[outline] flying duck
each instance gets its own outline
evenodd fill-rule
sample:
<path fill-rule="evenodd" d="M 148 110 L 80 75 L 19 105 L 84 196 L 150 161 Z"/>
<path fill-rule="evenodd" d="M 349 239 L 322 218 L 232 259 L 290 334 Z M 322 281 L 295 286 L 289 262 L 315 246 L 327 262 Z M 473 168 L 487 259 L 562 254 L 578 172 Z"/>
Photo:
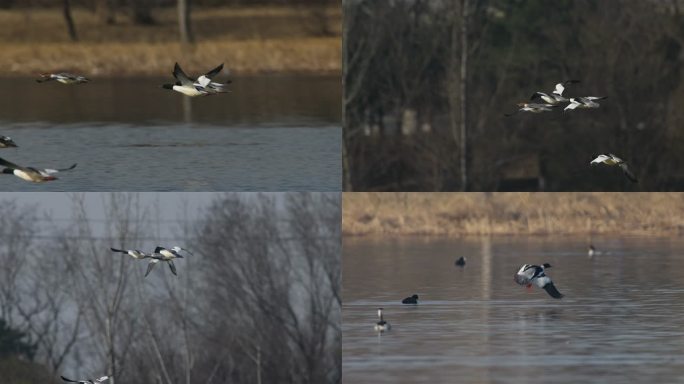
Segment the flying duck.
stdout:
<path fill-rule="evenodd" d="M 73 380 L 63 377 L 65 376 L 60 376 L 63 381 L 68 382 L 83 384 L 91 384 L 100 383 L 106 381 L 111 377 L 108 376 L 103 376 L 97 379 L 93 380 L 94 379 L 82 380 Z"/>
<path fill-rule="evenodd" d="M 63 72 L 54 74 L 50 73 L 46 73 L 40 74 L 41 79 L 36 79 L 36 82 L 41 83 L 49 81 L 55 80 L 63 84 L 75 84 L 86 83 L 90 81 L 89 79 L 83 76 Z"/>
<path fill-rule="evenodd" d="M 520 108 L 516 111 L 512 113 L 508 114 L 504 114 L 504 116 L 509 117 L 514 115 L 519 112 L 524 112 L 539 113 L 552 111 L 552 108 L 556 107 L 556 105 L 549 104 L 529 103 L 522 102 L 517 104 Z"/>
<path fill-rule="evenodd" d="M 456 260 L 454 264 L 459 267 L 464 267 L 466 263 L 466 258 L 462 256 L 460 258 Z"/>
<path fill-rule="evenodd" d="M 151 258 L 151 255 L 149 255 L 139 250 L 124 250 L 112 248 L 110 248 L 113 252 L 117 252 L 129 255 L 135 259 L 140 259 Z"/>
<path fill-rule="evenodd" d="M 17 147 L 16 143 L 9 137 L 7 136 L 0 135 L 0 148 Z"/>
<path fill-rule="evenodd" d="M 60 169 L 39 169 L 32 167 L 23 167 L 10 162 L 4 159 L 0 158 L 0 165 L 5 167 L 2 171 L 3 174 L 12 174 L 24 180 L 37 183 L 55 180 L 58 178 L 52 175 L 62 171 L 67 171 L 75 168 L 77 164 L 74 164 L 68 168 Z"/>
<path fill-rule="evenodd" d="M 182 251 L 190 252 L 180 247 L 175 246 L 169 249 L 159 246 L 155 248 L 155 249 L 153 254 L 149 256 L 150 260 L 145 276 L 146 277 L 157 264 L 161 261 L 167 262 L 171 271 L 174 275 L 178 275 L 177 274 L 174 262 L 173 264 L 173 259 L 180 258 L 184 257 L 178 253 Z"/>
<path fill-rule="evenodd" d="M 590 243 L 588 251 L 588 255 L 589 257 L 593 257 L 596 253 L 596 250 L 592 243 L 591 245 Z"/>
<path fill-rule="evenodd" d="M 375 325 L 374 327 L 375 331 L 380 332 L 388 331 L 391 329 L 391 325 L 387 322 L 384 320 L 382 310 L 383 312 L 383 308 L 378 308 L 378 314 L 379 320 Z"/>
<path fill-rule="evenodd" d="M 199 83 L 196 83 L 184 73 L 178 63 L 175 63 L 174 70 L 172 73 L 175 78 L 176 78 L 177 82 L 173 84 L 166 84 L 162 85 L 162 88 L 176 91 L 190 97 L 205 96 L 212 93 Z"/>
<path fill-rule="evenodd" d="M 203 87 L 212 94 L 225 93 L 230 91 L 225 87 L 233 81 L 228 80 L 224 83 L 221 83 L 212 81 L 214 76 L 222 71 L 224 64 L 222 63 L 217 67 L 206 73 L 198 78 L 195 82 L 196 86 L 198 84 Z"/>
<path fill-rule="evenodd" d="M 410 297 L 405 298 L 402 300 L 402 304 L 418 304 L 418 298 L 419 298 L 417 294 L 415 294 Z"/>
<path fill-rule="evenodd" d="M 602 100 L 608 97 L 601 97 L 589 96 L 587 97 L 570 98 L 570 102 L 564 109 L 564 111 L 578 109 L 576 108 L 585 109 L 592 109 L 599 108 L 600 104 L 595 101 Z"/>
<path fill-rule="evenodd" d="M 590 165 L 593 165 L 601 163 L 611 166 L 615 166 L 616 165 L 620 167 L 627 178 L 634 183 L 638 183 L 638 180 L 628 167 L 627 163 L 618 157 L 610 153 L 598 155 L 595 159 L 590 162 Z"/>
<path fill-rule="evenodd" d="M 555 88 L 553 92 L 549 94 L 542 92 L 535 92 L 530 99 L 531 100 L 540 99 L 547 103 L 552 105 L 556 105 L 562 102 L 566 102 L 569 100 L 562 96 L 566 85 L 575 84 L 581 82 L 577 80 L 569 80 L 564 82 L 556 84 Z"/>
<path fill-rule="evenodd" d="M 519 284 L 525 286 L 530 287 L 534 285 L 545 290 L 551 297 L 558 299 L 562 298 L 563 296 L 555 287 L 553 283 L 549 277 L 545 275 L 545 269 L 550 268 L 551 264 L 545 263 L 541 266 L 524 264 L 514 276 L 514 281 Z"/>
<path fill-rule="evenodd" d="M 147 277 L 154 267 L 161 261 L 167 262 L 172 273 L 177 276 L 177 272 L 175 266 L 173 262 L 173 258 L 167 258 L 157 253 L 152 254 L 148 257 L 152 260 L 148 263 L 148 267 L 144 276 Z M 182 258 L 184 257 L 179 255 L 178 258 Z"/>

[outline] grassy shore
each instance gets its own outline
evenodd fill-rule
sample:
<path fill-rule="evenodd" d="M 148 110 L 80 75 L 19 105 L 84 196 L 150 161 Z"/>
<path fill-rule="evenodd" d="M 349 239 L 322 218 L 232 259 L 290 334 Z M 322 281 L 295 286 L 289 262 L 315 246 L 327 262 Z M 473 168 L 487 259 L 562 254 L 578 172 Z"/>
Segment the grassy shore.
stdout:
<path fill-rule="evenodd" d="M 468 235 L 576 235 L 580 234 L 667 235 L 680 234 L 684 229 L 684 193 L 450 193 L 344 193 L 343 198 L 343 212 L 342 229 L 345 236 L 386 235 L 447 235 L 451 236 Z"/>
<path fill-rule="evenodd" d="M 193 14 L 193 28 L 197 43 L 190 47 L 182 47 L 179 42 L 175 8 L 165 8 L 154 11 L 155 25 L 141 26 L 132 24 L 128 17 L 120 14 L 115 25 L 108 25 L 100 21 L 95 13 L 77 8 L 73 14 L 79 38 L 78 42 L 70 42 L 60 9 L 29 9 L 0 11 L 0 38 L 3 42 L 3 53 L 0 57 L 0 64 L 5 70 L 5 75 L 32 76 L 40 72 L 63 70 L 75 71 L 94 76 L 169 74 L 175 61 L 179 61 L 190 73 L 206 70 L 223 61 L 234 74 L 251 74 L 281 72 L 298 73 L 338 74 L 341 67 L 341 11 L 336 7 L 327 8 L 323 19 L 320 13 L 307 12 L 305 8 L 273 7 L 254 7 L 250 8 L 224 8 L 196 9 Z M 331 34 L 326 36 L 320 34 L 321 19 L 325 21 Z"/>

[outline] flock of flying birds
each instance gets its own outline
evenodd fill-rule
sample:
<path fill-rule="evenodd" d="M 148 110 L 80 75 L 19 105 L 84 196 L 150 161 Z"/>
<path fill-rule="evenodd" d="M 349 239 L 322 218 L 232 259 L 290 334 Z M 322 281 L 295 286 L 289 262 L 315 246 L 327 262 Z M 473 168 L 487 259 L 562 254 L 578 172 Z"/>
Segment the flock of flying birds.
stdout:
<path fill-rule="evenodd" d="M 145 276 L 146 278 L 154 267 L 161 262 L 166 262 L 174 275 L 178 275 L 173 260 L 177 258 L 183 258 L 180 252 L 185 252 L 192 256 L 193 254 L 189 251 L 179 246 L 168 248 L 157 246 L 153 252 L 147 253 L 136 249 L 124 250 L 114 248 L 110 248 L 112 251 L 128 255 L 135 259 L 139 260 L 150 259 Z M 110 379 L 110 376 L 103 376 L 97 379 L 74 380 L 61 376 L 62 381 L 83 384 L 92 384 L 101 383 Z"/>
<path fill-rule="evenodd" d="M 185 74 L 177 62 L 172 73 L 176 81 L 172 84 L 163 84 L 162 88 L 175 91 L 191 97 L 215 95 L 230 92 L 227 87 L 231 82 L 231 79 L 223 83 L 213 81 L 213 78 L 223 70 L 223 64 L 200 76 L 196 80 Z M 1 172 L 3 174 L 12 174 L 22 179 L 30 182 L 39 183 L 55 180 L 57 180 L 56 174 L 60 172 L 74 169 L 77 164 L 62 169 L 40 168 L 29 166 L 22 166 L 6 160 L 0 157 L 0 166 L 4 167 Z M 91 80 L 83 76 L 64 72 L 60 73 L 51 73 L 41 74 L 39 79 L 35 79 L 38 83 L 42 83 L 52 81 L 68 85 L 88 83 Z M 0 135 L 0 148 L 18 148 L 17 144 L 9 137 Z"/>
<path fill-rule="evenodd" d="M 551 264 L 545 263 L 541 265 L 523 264 L 514 275 L 513 278 L 516 283 L 529 289 L 533 286 L 543 289 L 552 297 L 556 299 L 560 299 L 565 296 L 559 292 L 550 278 L 546 275 L 545 270 L 551 268 Z M 391 324 L 384 319 L 383 312 L 384 308 L 378 308 L 377 314 L 379 319 L 374 326 L 374 331 L 382 333 L 391 330 Z M 419 295 L 415 294 L 402 300 L 402 304 L 418 304 Z M 461 257 L 453 263 L 458 267 L 463 268 L 466 264 L 466 257 Z M 589 257 L 599 254 L 596 250 L 593 245 L 590 245 L 588 253 Z"/>
<path fill-rule="evenodd" d="M 555 108 L 565 105 L 563 111 L 570 111 L 578 109 L 595 109 L 600 107 L 598 101 L 606 99 L 607 95 L 599 97 L 595 96 L 574 97 L 568 98 L 564 97 L 563 93 L 567 85 L 579 83 L 581 81 L 575 80 L 569 80 L 556 84 L 554 91 L 550 93 L 540 92 L 535 92 L 530 99 L 530 102 L 522 102 L 518 104 L 519 109 L 512 113 L 503 115 L 509 117 L 521 112 L 539 113 L 550 112 Z M 623 172 L 626 177 L 632 182 L 637 183 L 638 180 L 625 161 L 613 154 L 609 153 L 605 153 L 596 156 L 590 163 L 590 165 L 602 164 L 610 166 L 618 166 Z"/>

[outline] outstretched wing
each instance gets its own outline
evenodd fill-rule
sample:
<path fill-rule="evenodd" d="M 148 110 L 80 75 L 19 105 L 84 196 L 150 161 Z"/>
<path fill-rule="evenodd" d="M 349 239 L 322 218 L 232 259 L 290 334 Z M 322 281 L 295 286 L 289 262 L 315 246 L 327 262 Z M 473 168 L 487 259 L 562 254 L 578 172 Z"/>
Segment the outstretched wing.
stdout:
<path fill-rule="evenodd" d="M 177 275 L 175 266 L 173 262 L 173 260 L 169 260 L 168 262 L 172 273 L 175 275 Z"/>
<path fill-rule="evenodd" d="M 57 173 L 74 169 L 77 165 L 76 163 L 71 166 L 67 168 L 57 169 L 43 169 L 41 173 L 43 173 L 48 174 L 48 175 Z"/>
<path fill-rule="evenodd" d="M 198 83 L 204 87 L 206 87 L 210 82 L 211 84 L 211 79 L 216 75 L 222 71 L 224 65 L 222 62 L 222 64 L 201 76 L 197 79 Z"/>
<path fill-rule="evenodd" d="M 68 382 L 78 383 L 81 381 L 77 381 L 66 378 L 64 376 L 60 376 L 63 381 Z"/>
<path fill-rule="evenodd" d="M 625 162 L 623 162 L 619 164 L 619 165 L 626 177 L 631 181 L 635 183 L 638 183 L 638 180 L 634 174 L 630 170 Z"/>
<path fill-rule="evenodd" d="M 109 248 L 114 252 L 118 252 L 123 253 L 125 254 L 129 252 L 128 251 L 117 249 L 116 249 L 112 247 Z"/>
<path fill-rule="evenodd" d="M 551 297 L 558 299 L 562 298 L 564 295 L 559 292 L 554 285 L 553 282 L 550 281 L 542 287 Z"/>
<path fill-rule="evenodd" d="M 193 87 L 193 80 L 188 77 L 183 71 L 179 65 L 178 63 L 175 63 L 173 74 L 174 77 L 184 86 L 188 86 Z"/>
<path fill-rule="evenodd" d="M 5 167 L 8 168 L 14 169 L 27 170 L 27 168 L 18 165 L 8 161 L 2 158 L 0 158 L 0 165 Z"/>
<path fill-rule="evenodd" d="M 159 261 L 155 259 L 153 259 L 148 263 L 148 267 L 145 275 L 146 278 L 154 267 Z"/>

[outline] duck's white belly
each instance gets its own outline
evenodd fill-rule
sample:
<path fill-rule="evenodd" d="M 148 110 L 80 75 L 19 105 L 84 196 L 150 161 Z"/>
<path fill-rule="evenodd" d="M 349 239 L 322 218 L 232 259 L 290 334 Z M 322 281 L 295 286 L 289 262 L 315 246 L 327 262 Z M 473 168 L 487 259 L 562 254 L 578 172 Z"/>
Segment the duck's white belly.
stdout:
<path fill-rule="evenodd" d="M 173 90 L 188 96 L 193 97 L 205 95 L 206 93 L 201 92 L 194 88 L 191 88 L 182 86 L 174 85 Z"/>

